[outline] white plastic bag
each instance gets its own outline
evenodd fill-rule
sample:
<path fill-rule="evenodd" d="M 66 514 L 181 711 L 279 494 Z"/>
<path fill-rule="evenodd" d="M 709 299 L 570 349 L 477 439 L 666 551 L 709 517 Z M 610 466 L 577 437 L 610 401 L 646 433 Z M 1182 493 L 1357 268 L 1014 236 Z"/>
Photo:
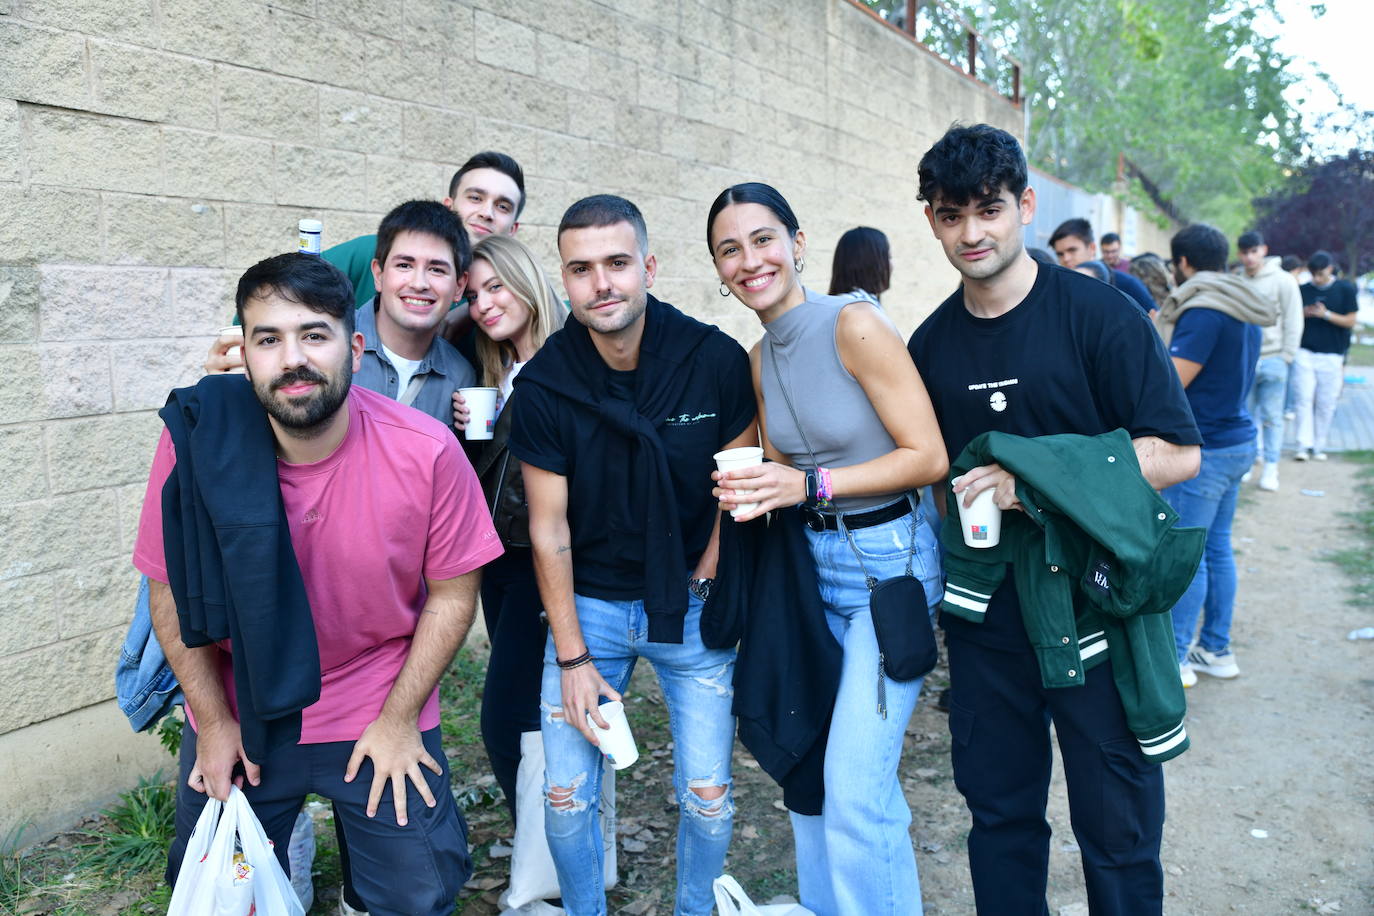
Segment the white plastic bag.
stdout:
<path fill-rule="evenodd" d="M 248 803 L 239 790 L 233 786 L 228 802 L 208 801 L 192 833 L 168 910 L 169 916 L 305 916 L 300 901 L 272 851 L 272 846 Z"/>
<path fill-rule="evenodd" d="M 814 916 L 813 912 L 799 904 L 777 904 L 760 906 L 753 903 L 735 878 L 728 875 L 723 875 L 714 880 L 713 887 L 716 905 L 719 916 Z"/>
<path fill-rule="evenodd" d="M 518 823 L 511 860 L 511 876 L 509 886 L 499 899 L 503 914 L 510 912 L 521 914 L 562 911 L 550 907 L 526 909 L 537 902 L 561 896 L 556 871 L 544 831 L 544 758 L 542 736 L 537 730 L 521 735 L 521 759 L 517 774 L 517 799 Z M 602 795 L 600 813 L 604 852 L 603 882 L 606 888 L 614 887 L 618 880 L 616 834 L 615 770 L 603 765 Z"/>
<path fill-rule="evenodd" d="M 291 872 L 290 881 L 304 911 L 308 912 L 312 908 L 314 897 L 312 875 L 316 846 L 313 820 L 307 811 L 303 810 L 299 813 L 294 825 L 288 848 L 288 860 Z"/>

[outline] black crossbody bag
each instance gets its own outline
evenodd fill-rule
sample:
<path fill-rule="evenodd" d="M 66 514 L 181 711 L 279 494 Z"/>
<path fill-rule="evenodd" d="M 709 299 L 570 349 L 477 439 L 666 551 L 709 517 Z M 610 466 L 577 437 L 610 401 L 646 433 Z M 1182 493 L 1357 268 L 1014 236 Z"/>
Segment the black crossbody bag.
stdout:
<path fill-rule="evenodd" d="M 930 619 L 924 585 L 912 575 L 918 508 L 913 501 L 910 528 L 910 547 L 904 574 L 880 581 L 870 575 L 848 528 L 844 528 L 846 540 L 864 574 L 870 597 L 870 609 L 879 648 L 878 684 L 878 712 L 886 719 L 885 682 L 886 676 L 898 681 L 914 680 L 929 673 L 938 662 L 938 648 Z M 776 381 L 814 467 L 818 464 L 780 373 L 770 343 L 770 355 Z"/>

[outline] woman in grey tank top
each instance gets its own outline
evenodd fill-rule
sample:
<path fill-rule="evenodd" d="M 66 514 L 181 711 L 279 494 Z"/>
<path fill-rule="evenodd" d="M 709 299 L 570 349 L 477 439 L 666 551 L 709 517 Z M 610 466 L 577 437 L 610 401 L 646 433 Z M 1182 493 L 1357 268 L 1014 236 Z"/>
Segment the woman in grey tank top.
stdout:
<path fill-rule="evenodd" d="M 907 916 L 921 912 L 920 889 L 908 827 L 912 817 L 897 777 L 905 730 L 921 689 L 921 679 L 898 682 L 883 675 L 870 611 L 866 575 L 880 580 L 911 571 L 924 583 L 929 612 L 943 597 L 934 534 L 914 510 L 913 491 L 948 474 L 947 458 L 929 397 L 901 337 L 879 307 L 853 297 L 817 295 L 800 285 L 807 244 L 789 204 L 769 185 L 749 182 L 726 189 L 713 204 L 708 217 L 708 242 L 724 295 L 732 294 L 760 318 L 765 336 L 750 354 L 766 464 L 716 475 L 722 508 L 757 501 L 759 508 L 739 517 L 743 521 L 773 509 L 802 505 L 828 627 L 843 649 L 843 662 L 824 760 L 824 812 L 816 817 L 792 813 L 801 903 L 820 916 Z"/>

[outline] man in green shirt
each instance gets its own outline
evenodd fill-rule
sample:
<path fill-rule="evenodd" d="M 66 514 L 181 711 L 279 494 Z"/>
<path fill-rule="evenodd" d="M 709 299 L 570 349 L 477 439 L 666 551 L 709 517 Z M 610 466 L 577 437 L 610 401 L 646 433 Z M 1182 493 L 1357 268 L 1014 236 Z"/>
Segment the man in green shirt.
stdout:
<path fill-rule="evenodd" d="M 514 235 L 518 229 L 518 220 L 525 202 L 523 170 L 513 158 L 503 153 L 485 150 L 471 157 L 454 175 L 443 203 L 457 215 L 467 231 L 472 245 L 486 235 L 502 233 Z M 331 247 L 322 252 L 323 257 L 346 274 L 354 284 L 356 305 L 371 301 L 376 294 L 371 268 L 376 246 L 376 235 L 365 235 Z"/>
<path fill-rule="evenodd" d="M 519 217 L 525 203 L 524 176 L 520 165 L 509 155 L 493 151 L 483 151 L 471 157 L 453 176 L 443 203 L 458 216 L 473 244 L 486 235 L 501 233 L 514 235 L 519 228 Z M 348 276 L 354 287 L 356 306 L 372 302 L 377 292 L 372 273 L 377 238 L 375 234 L 358 237 L 323 250 L 322 256 Z M 221 334 L 213 343 L 204 364 L 206 373 L 219 373 L 238 370 L 242 368 L 241 336 L 234 332 Z"/>

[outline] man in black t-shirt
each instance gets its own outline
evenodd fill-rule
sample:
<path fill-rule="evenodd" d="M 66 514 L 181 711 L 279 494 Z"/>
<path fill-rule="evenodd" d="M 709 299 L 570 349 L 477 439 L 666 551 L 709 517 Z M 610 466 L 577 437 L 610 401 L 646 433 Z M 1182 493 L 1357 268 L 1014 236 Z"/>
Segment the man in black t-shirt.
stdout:
<path fill-rule="evenodd" d="M 1300 287 L 1303 304 L 1304 326 L 1299 348 L 1292 367 L 1293 396 L 1297 415 L 1297 443 L 1296 460 L 1325 460 L 1326 439 L 1343 383 L 1345 353 L 1349 347 L 1352 329 L 1357 322 L 1358 296 L 1353 284 L 1335 278 L 1336 265 L 1332 256 L 1324 251 L 1318 251 L 1309 259 L 1308 267 L 1313 279 Z"/>
<path fill-rule="evenodd" d="M 700 616 L 716 570 L 720 512 L 712 493 L 713 453 L 726 448 L 758 444 L 750 366 L 743 348 L 717 328 L 702 324 L 648 295 L 657 268 L 640 211 L 625 199 L 601 194 L 572 204 L 557 230 L 562 275 L 573 316 L 517 376 L 509 448 L 522 462 L 535 569 L 550 628 L 542 691 L 547 797 L 545 826 L 568 913 L 605 912 L 598 809 L 601 763 L 589 717 L 604 729 L 600 698 L 619 701 L 639 656 L 655 665 L 670 713 L 679 808 L 677 913 L 706 915 L 712 908 L 712 881 L 721 873 L 731 836 L 733 808 L 729 787 L 735 721 L 731 712 L 734 650 L 707 650 L 700 636 Z"/>
<path fill-rule="evenodd" d="M 1066 433 L 1098 435 L 1123 427 L 1131 434 L 1142 473 L 1158 489 L 1191 477 L 1198 471 L 1200 437 L 1177 376 L 1150 322 L 1122 293 L 1068 269 L 1037 265 L 1024 251 L 1023 232 L 1034 216 L 1035 200 L 1022 151 L 1012 135 L 987 125 L 953 128 L 921 159 L 919 195 L 937 239 L 964 282 L 918 329 L 908 345 L 933 401 L 951 462 L 975 436 L 992 429 L 1029 437 Z M 1046 689 L 1024 625 L 1012 567 L 991 599 L 982 624 L 942 615 L 951 674 L 950 721 L 955 782 L 973 815 L 968 847 L 977 908 L 984 913 L 1044 913 L 1050 829 L 1044 818 L 1051 765 L 1048 724 L 1053 721 L 1063 757 L 1074 831 L 1079 843 L 1091 909 L 1095 912 L 1160 912 L 1163 888 L 1159 851 L 1165 809 L 1161 767 L 1146 760 L 1128 727 L 1109 661 L 1088 670 L 1083 686 Z M 1002 510 L 1018 509 L 1015 477 L 994 463 L 968 471 L 954 490 L 967 502 L 989 488 Z"/>

